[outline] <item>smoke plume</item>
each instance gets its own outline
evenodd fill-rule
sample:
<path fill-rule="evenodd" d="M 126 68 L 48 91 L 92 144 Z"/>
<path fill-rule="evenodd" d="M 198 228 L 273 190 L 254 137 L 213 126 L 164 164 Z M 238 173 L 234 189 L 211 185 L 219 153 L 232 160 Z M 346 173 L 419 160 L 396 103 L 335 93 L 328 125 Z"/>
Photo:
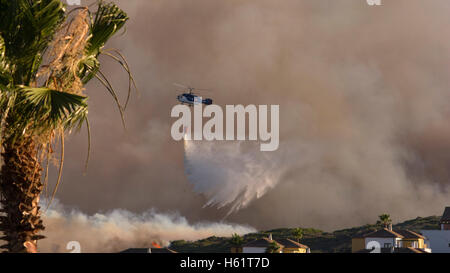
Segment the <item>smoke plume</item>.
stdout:
<path fill-rule="evenodd" d="M 142 95 L 138 100 L 135 96 L 126 111 L 127 134 L 123 133 L 119 116 L 105 91 L 96 83 L 87 86 L 92 132 L 92 155 L 87 176 L 82 176 L 86 133 L 72 137 L 67 143 L 64 174 L 58 197 L 65 204 L 78 207 L 88 214 L 120 208 L 139 213 L 153 207 L 165 211 L 177 211 L 191 222 L 220 220 L 232 209 L 237 209 L 226 220 L 253 226 L 259 229 L 292 226 L 311 226 L 328 230 L 375 222 L 378 214 L 389 213 L 395 222 L 414 217 L 440 214 L 449 201 L 450 161 L 450 80 L 450 16 L 450 1 L 384 0 L 382 6 L 370 6 L 363 0 L 300 0 L 160 1 L 116 1 L 130 16 L 127 31 L 107 45 L 121 50 L 127 57 Z M 280 105 L 280 148 L 277 152 L 264 153 L 253 147 L 231 143 L 218 144 L 195 143 L 185 163 L 184 144 L 172 141 L 170 112 L 179 94 L 173 86 L 173 81 L 214 90 L 209 95 L 220 107 L 229 104 Z M 102 69 L 118 90 L 127 88 L 126 76 L 105 57 Z"/>
<path fill-rule="evenodd" d="M 256 231 L 252 228 L 247 226 L 223 223 L 213 223 L 207 222 L 191 224 L 183 217 L 175 213 L 162 213 L 152 210 L 140 214 L 136 214 L 126 210 L 117 209 L 109 212 L 90 215 L 84 214 L 78 210 L 65 208 L 57 202 L 52 204 L 52 208 L 45 213 L 44 218 L 47 227 L 44 233 L 47 239 L 39 241 L 39 252 L 71 252 L 67 248 L 67 244 L 74 241 L 79 242 L 82 252 L 100 252 L 104 253 L 119 252 L 129 248 L 148 248 L 156 245 L 167 246 L 174 240 L 196 240 L 212 236 L 230 236 L 234 233 L 243 234 Z"/>

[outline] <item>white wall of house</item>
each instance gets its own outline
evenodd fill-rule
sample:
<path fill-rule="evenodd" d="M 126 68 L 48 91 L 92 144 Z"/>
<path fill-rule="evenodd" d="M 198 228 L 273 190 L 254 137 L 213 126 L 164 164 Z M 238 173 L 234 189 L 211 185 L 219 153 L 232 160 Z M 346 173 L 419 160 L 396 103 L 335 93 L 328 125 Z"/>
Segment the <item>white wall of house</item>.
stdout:
<path fill-rule="evenodd" d="M 450 230 L 421 230 L 422 235 L 426 237 L 425 243 L 427 244 L 428 248 L 431 248 L 432 253 L 450 253 Z"/>
<path fill-rule="evenodd" d="M 266 248 L 264 247 L 243 247 L 243 253 L 264 253 L 266 252 Z"/>
<path fill-rule="evenodd" d="M 368 249 L 368 244 L 372 241 L 378 242 L 381 248 L 385 248 L 386 247 L 385 244 L 390 244 L 390 247 L 395 247 L 399 244 L 400 244 L 399 238 L 382 238 L 370 237 L 366 237 L 365 240 L 366 249 Z M 372 248 L 371 246 L 370 248 Z"/>

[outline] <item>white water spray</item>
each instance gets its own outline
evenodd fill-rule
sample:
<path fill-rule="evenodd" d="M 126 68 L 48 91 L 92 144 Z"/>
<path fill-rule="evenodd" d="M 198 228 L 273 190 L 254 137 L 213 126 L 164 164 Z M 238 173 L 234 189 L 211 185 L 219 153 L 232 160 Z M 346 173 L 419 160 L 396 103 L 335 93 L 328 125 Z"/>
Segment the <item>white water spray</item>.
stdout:
<path fill-rule="evenodd" d="M 185 171 L 189 181 L 194 186 L 194 190 L 198 193 L 204 194 L 208 199 L 206 206 L 216 206 L 219 208 L 230 206 L 227 216 L 232 213 L 249 205 L 252 201 L 261 197 L 269 190 L 275 186 L 279 181 L 284 169 L 282 160 L 274 160 L 274 153 L 260 152 L 256 143 L 239 141 L 227 142 L 219 141 L 213 142 L 184 140 L 185 156 Z"/>

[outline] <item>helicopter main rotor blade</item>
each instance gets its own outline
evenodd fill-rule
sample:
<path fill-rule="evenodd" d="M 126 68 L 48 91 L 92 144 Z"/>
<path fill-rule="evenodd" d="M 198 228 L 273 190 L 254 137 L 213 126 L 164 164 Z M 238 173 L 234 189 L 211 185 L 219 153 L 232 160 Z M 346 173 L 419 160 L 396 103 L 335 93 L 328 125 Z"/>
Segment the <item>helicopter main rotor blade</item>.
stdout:
<path fill-rule="evenodd" d="M 190 88 L 189 87 L 178 83 L 173 83 L 173 85 L 186 89 Z"/>

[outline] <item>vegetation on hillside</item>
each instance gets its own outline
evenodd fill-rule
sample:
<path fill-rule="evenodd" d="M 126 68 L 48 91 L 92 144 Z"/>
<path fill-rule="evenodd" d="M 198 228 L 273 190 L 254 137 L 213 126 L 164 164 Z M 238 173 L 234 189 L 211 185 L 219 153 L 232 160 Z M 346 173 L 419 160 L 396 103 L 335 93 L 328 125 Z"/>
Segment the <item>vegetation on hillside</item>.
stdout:
<path fill-rule="evenodd" d="M 311 228 L 301 228 L 303 236 L 300 242 L 310 247 L 312 253 L 322 253 L 351 252 L 351 238 L 357 236 L 365 234 L 376 230 L 380 228 L 380 223 L 376 223 L 352 228 L 338 230 L 330 233 Z M 218 237 L 215 236 L 193 242 L 181 240 L 172 242 L 170 248 L 178 252 L 201 253 L 230 253 L 231 243 L 230 237 Z M 420 217 L 393 225 L 393 229 L 408 229 L 417 232 L 428 229 L 439 229 L 440 216 L 431 216 L 429 217 Z M 293 235 L 300 231 L 292 228 L 281 228 L 253 233 L 242 236 L 243 245 L 244 244 L 256 239 L 267 237 L 271 233 L 274 240 L 278 239 L 287 238 L 295 239 Z"/>

